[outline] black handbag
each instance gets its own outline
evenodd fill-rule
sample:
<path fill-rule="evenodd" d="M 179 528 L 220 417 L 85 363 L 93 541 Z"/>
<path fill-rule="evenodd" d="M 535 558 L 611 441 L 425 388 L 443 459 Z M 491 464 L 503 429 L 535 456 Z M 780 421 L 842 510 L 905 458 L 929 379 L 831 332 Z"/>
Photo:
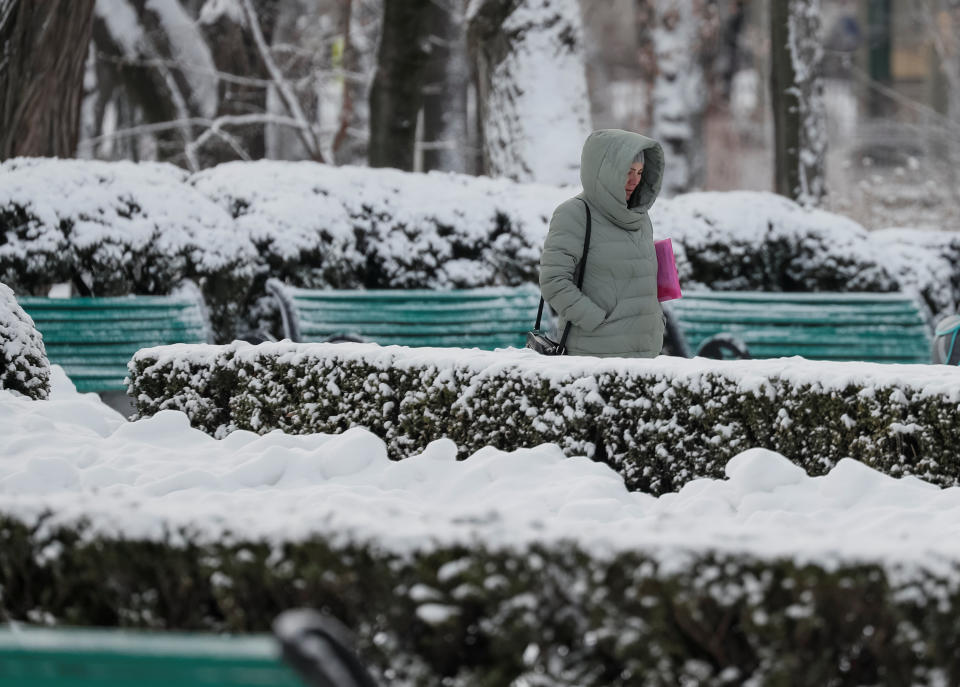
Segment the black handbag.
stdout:
<path fill-rule="evenodd" d="M 572 326 L 572 322 L 567 321 L 560 342 L 556 342 L 540 330 L 544 304 L 544 300 L 541 295 L 534 329 L 526 334 L 526 347 L 544 355 L 564 355 L 566 351 L 566 342 Z M 577 269 L 576 282 L 578 289 L 582 289 L 584 275 L 591 234 L 591 214 L 588 204 L 581 199 L 586 209 L 586 229 L 582 257 Z"/>

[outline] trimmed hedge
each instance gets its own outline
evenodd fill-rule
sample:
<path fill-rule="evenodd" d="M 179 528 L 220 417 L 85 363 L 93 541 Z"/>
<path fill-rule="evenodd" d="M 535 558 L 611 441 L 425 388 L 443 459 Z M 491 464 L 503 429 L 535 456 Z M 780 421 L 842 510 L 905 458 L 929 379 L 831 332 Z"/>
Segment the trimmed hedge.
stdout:
<path fill-rule="evenodd" d="M 42 338 L 29 315 L 19 305 L 12 290 L 4 284 L 0 282 L 0 389 L 13 389 L 33 399 L 46 399 L 50 391 L 50 365 Z"/>
<path fill-rule="evenodd" d="M 595 555 L 574 544 L 534 545 L 517 550 L 449 545 L 428 551 L 399 554 L 370 543 L 334 543 L 321 537 L 295 542 L 224 540 L 206 542 L 195 533 L 179 531 L 159 541 L 127 540 L 101 535 L 84 524 L 52 524 L 48 518 L 27 522 L 0 515 L 4 554 L 0 559 L 0 609 L 9 620 L 67 624 L 229 632 L 268 631 L 273 618 L 285 609 L 307 606 L 329 610 L 357 632 L 359 654 L 383 684 L 451 687 L 665 685 L 939 685 L 960 683 L 957 612 L 960 602 L 960 565 L 944 561 L 933 568 L 836 561 L 820 564 L 705 552 L 633 551 Z"/>
<path fill-rule="evenodd" d="M 139 351 L 130 364 L 129 391 L 142 418 L 167 408 L 185 411 L 193 425 L 219 438 L 234 430 L 337 433 L 359 424 L 386 440 L 389 455 L 398 459 L 422 450 L 429 442 L 445 435 L 457 443 L 464 457 L 487 445 L 507 450 L 549 442 L 558 444 L 567 455 L 587 455 L 610 464 L 622 474 L 629 488 L 655 494 L 670 492 L 697 477 L 721 477 L 727 460 L 746 449 L 759 446 L 779 452 L 812 475 L 823 474 L 844 457 L 851 457 L 891 476 L 914 475 L 943 487 L 960 483 L 960 369 L 938 366 L 835 363 L 787 359 L 764 361 L 714 361 L 661 357 L 654 360 L 604 360 L 583 357 L 545 358 L 528 351 L 384 348 L 371 344 L 284 344 L 161 347 Z"/>

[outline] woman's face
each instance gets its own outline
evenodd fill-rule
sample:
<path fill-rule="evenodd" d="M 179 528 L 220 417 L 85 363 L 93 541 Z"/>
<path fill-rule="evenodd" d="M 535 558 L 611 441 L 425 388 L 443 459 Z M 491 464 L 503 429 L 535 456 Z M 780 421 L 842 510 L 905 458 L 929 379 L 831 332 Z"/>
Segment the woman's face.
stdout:
<path fill-rule="evenodd" d="M 643 163 L 632 163 L 628 172 L 625 187 L 627 202 L 635 189 L 640 183 L 644 166 Z"/>

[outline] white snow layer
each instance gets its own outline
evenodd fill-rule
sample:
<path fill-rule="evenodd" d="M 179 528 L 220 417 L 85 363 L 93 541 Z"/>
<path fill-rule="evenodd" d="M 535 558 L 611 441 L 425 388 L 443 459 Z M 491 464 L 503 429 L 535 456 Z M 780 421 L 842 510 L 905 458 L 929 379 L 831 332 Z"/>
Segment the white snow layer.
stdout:
<path fill-rule="evenodd" d="M 627 491 L 617 472 L 583 457 L 564 458 L 558 446 L 546 445 L 509 452 L 485 448 L 459 463 L 451 440 L 434 441 L 416 456 L 397 462 L 388 461 L 382 441 L 360 427 L 337 435 L 286 435 L 277 431 L 263 436 L 239 430 L 220 441 L 190 427 L 184 414 L 166 410 L 151 418 L 129 423 L 90 394 L 77 394 L 59 368 L 54 367 L 51 400 L 34 401 L 0 390 L 0 498 L 6 513 L 29 519 L 48 509 L 55 524 L 88 517 L 97 532 L 158 539 L 184 526 L 204 538 L 294 540 L 315 534 L 373 540 L 398 552 L 429 548 L 440 543 L 481 541 L 493 546 L 572 540 L 599 554 L 633 548 L 645 549 L 667 563 L 682 563 L 687 552 L 709 549 L 816 561 L 871 560 L 891 564 L 934 564 L 960 556 L 960 488 L 941 489 L 912 477 L 893 479 L 848 458 L 823 477 L 810 477 L 778 453 L 756 448 L 741 452 L 726 465 L 726 480 L 700 479 L 659 498 Z"/>
<path fill-rule="evenodd" d="M 0 173 L 6 173 L 0 186 L 0 207 L 22 203 L 36 221 L 28 234 L 29 251 L 12 231 L 6 244 L 0 245 L 0 257 L 28 259 L 30 252 L 42 250 L 54 253 L 65 249 L 59 243 L 63 234 L 61 222 L 70 223 L 69 241 L 74 249 L 112 255 L 121 265 L 130 251 L 143 251 L 148 245 L 158 254 L 173 257 L 190 252 L 205 269 L 217 269 L 239 260 L 252 260 L 256 250 L 249 242 L 236 240 L 232 219 L 227 212 L 187 184 L 187 173 L 169 163 L 81 160 L 48 160 L 40 158 L 18 158 L 4 161 Z"/>

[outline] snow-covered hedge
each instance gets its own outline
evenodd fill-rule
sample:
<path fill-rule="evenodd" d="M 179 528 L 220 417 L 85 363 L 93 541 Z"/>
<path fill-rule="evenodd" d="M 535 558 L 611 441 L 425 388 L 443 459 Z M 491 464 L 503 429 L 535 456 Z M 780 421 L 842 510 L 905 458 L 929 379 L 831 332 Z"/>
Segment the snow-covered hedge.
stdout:
<path fill-rule="evenodd" d="M 780 452 L 812 474 L 821 474 L 844 457 L 855 458 L 889 475 L 913 474 L 939 485 L 960 485 L 960 370 L 939 366 L 816 362 L 793 358 L 764 361 L 713 361 L 664 357 L 638 361 L 540 357 L 530 351 L 382 348 L 372 344 L 280 344 L 165 347 L 141 350 L 130 363 L 130 391 L 141 417 L 169 408 L 186 412 L 194 426 L 221 437 L 234 430 L 336 433 L 360 424 L 384 438 L 393 457 L 409 456 L 443 435 L 454 440 L 465 454 L 489 445 L 506 449 L 556 442 L 569 455 L 590 455 L 615 467 L 631 488 L 661 495 L 695 478 L 720 476 L 727 461 L 744 449 L 759 446 Z"/>
<path fill-rule="evenodd" d="M 43 399 L 48 396 L 50 389 L 50 368 L 42 338 L 29 315 L 19 305 L 12 290 L 0 281 L 0 389 L 12 389 L 35 399 Z"/>
<path fill-rule="evenodd" d="M 212 543 L 197 540 L 189 531 L 170 533 L 165 543 L 92 533 L 85 527 L 52 526 L 0 517 L 6 564 L 0 567 L 0 607 L 8 620 L 226 632 L 269 631 L 273 618 L 286 609 L 307 606 L 327 609 L 356 631 L 359 654 L 384 685 L 465 687 L 515 685 L 583 687 L 618 685 L 705 685 L 948 684 L 956 668 L 956 628 L 960 573 L 956 562 L 945 562 L 935 570 L 911 567 L 893 573 L 880 564 L 839 561 L 828 565 L 691 551 L 681 564 L 663 565 L 655 555 L 635 550 L 600 557 L 572 543 L 520 548 L 444 547 L 403 556 L 373 544 L 321 538 L 278 544 L 232 538 Z"/>
<path fill-rule="evenodd" d="M 40 293 L 51 283 L 79 278 L 98 295 L 164 293 L 185 277 L 200 280 L 210 305 L 218 341 L 228 341 L 246 329 L 277 320 L 263 289 L 267 277 L 276 276 L 296 286 L 346 288 L 431 288 L 515 285 L 536 280 L 538 259 L 553 209 L 576 190 L 442 173 L 416 174 L 393 170 L 329 166 L 308 162 L 231 162 L 190 176 L 169 165 L 63 160 L 17 159 L 0 163 L 0 278 L 21 292 Z M 928 305 L 932 319 L 958 310 L 960 278 L 952 267 L 960 251 L 960 236 L 949 232 L 925 232 L 917 247 L 910 232 L 871 234 L 853 221 L 827 212 L 806 210 L 783 197 L 760 192 L 693 193 L 658 201 L 651 210 L 656 235 L 673 238 L 682 282 L 687 288 L 785 290 L 914 291 Z"/>
<path fill-rule="evenodd" d="M 52 282 L 80 282 L 95 296 L 167 294 L 186 278 L 201 282 L 216 331 L 228 333 L 238 328 L 238 295 L 248 292 L 257 255 L 246 239 L 237 235 L 230 215 L 187 184 L 187 173 L 170 164 L 17 158 L 0 164 L 0 278 L 19 292 L 44 296 Z"/>

